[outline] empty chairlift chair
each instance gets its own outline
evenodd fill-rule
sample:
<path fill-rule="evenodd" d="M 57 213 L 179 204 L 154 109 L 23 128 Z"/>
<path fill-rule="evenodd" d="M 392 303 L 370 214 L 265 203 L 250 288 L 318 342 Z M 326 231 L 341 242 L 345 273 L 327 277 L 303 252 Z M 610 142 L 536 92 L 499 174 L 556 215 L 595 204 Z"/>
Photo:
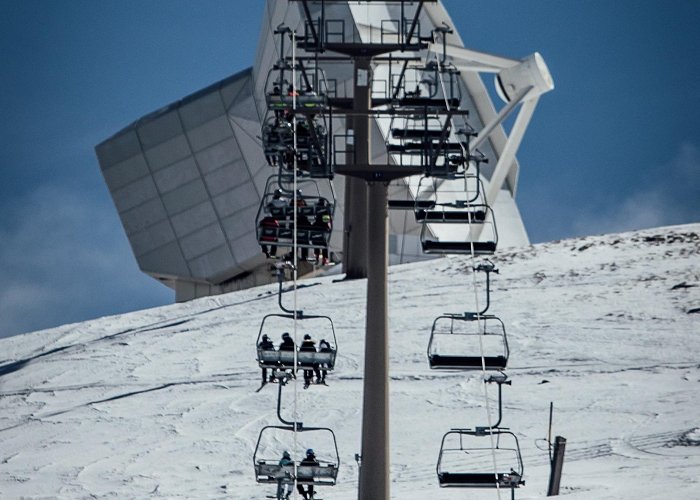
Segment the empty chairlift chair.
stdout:
<path fill-rule="evenodd" d="M 513 433 L 505 429 L 488 427 L 472 429 L 452 429 L 443 436 L 437 467 L 437 474 L 440 487 L 479 488 L 517 488 L 524 484 L 523 476 L 524 472 L 518 439 Z M 494 470 L 494 461 L 498 468 Z"/>
<path fill-rule="evenodd" d="M 420 237 L 424 253 L 453 254 L 463 254 L 488 255 L 494 253 L 498 238 L 493 211 L 483 200 L 483 185 L 478 175 L 469 175 L 461 178 L 449 179 L 438 179 L 425 176 L 421 178 L 414 195 L 415 199 L 414 212 L 416 221 L 422 224 Z M 389 207 L 400 208 L 399 203 L 393 202 Z M 402 205 L 409 205 L 405 200 Z"/>
<path fill-rule="evenodd" d="M 451 203 L 449 204 L 443 204 L 439 205 L 435 204 L 431 207 L 427 208 L 420 208 L 415 211 L 416 222 L 435 223 L 464 224 L 480 224 L 485 222 L 488 206 L 483 204 L 473 205 L 469 205 L 457 203 Z"/>
<path fill-rule="evenodd" d="M 491 255 L 497 250 L 498 236 L 492 209 L 487 205 L 471 206 L 477 209 L 475 212 L 468 212 L 467 220 L 456 220 L 456 218 L 465 216 L 440 215 L 436 213 L 423 216 L 420 238 L 423 252 L 429 254 L 460 254 Z M 437 220 L 442 216 L 443 220 Z"/>
<path fill-rule="evenodd" d="M 503 370 L 507 366 L 509 351 L 506 333 L 504 324 L 497 316 L 489 315 L 463 314 L 465 315 L 447 314 L 434 319 L 427 351 L 430 368 L 448 370 L 480 370 L 484 368 L 488 370 Z M 483 360 L 480 352 L 483 347 Z"/>
<path fill-rule="evenodd" d="M 396 164 L 419 166 L 424 174 L 436 177 L 447 178 L 463 177 L 465 169 L 468 163 L 468 144 L 462 131 L 466 129 L 466 125 L 459 129 L 459 133 L 453 132 L 450 117 L 451 112 L 447 114 L 432 114 L 427 109 L 417 110 L 417 114 L 392 119 L 390 134 L 386 145 L 387 151 L 391 156 Z"/>

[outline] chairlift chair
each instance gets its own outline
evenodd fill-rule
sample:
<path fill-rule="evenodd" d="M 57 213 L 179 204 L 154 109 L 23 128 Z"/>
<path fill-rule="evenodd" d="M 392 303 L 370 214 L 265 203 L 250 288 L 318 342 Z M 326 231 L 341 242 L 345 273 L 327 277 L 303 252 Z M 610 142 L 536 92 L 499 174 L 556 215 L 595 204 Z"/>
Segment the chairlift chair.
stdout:
<path fill-rule="evenodd" d="M 264 316 L 256 343 L 257 360 L 260 368 L 284 370 L 291 370 L 307 368 L 317 366 L 326 371 L 333 371 L 337 354 L 338 346 L 333 323 L 330 317 L 321 315 L 291 314 L 274 313 Z M 299 346 L 295 346 L 295 351 L 267 350 L 261 348 L 260 343 L 265 333 L 274 341 L 284 332 L 292 332 L 295 319 L 298 323 L 302 333 L 308 333 L 317 341 L 325 338 L 331 346 L 332 350 L 325 352 L 298 351 Z"/>
<path fill-rule="evenodd" d="M 328 86 L 325 71 L 312 60 L 301 58 L 296 59 L 294 68 L 291 59 L 287 58 L 278 60 L 268 72 L 265 85 L 266 104 L 269 110 L 281 112 L 286 111 L 292 111 L 305 114 L 313 114 L 325 112 L 328 108 Z"/>
<path fill-rule="evenodd" d="M 524 470 L 518 439 L 512 432 L 504 428 L 491 428 L 486 427 L 473 429 L 452 429 L 443 436 L 436 469 L 440 487 L 477 488 L 517 488 L 524 484 L 523 476 Z M 494 461 L 498 469 L 493 471 Z M 494 447 L 490 447 L 493 439 Z"/>
<path fill-rule="evenodd" d="M 293 64 L 289 59 L 281 58 L 268 73 L 265 85 L 265 93 L 268 112 L 262 127 L 262 137 L 263 147 L 268 163 L 272 166 L 292 170 L 296 168 L 306 172 L 313 178 L 333 178 L 333 173 L 331 148 L 332 126 L 331 110 L 328 105 L 328 86 L 324 71 L 313 59 L 299 58 Z M 284 38 L 291 30 L 287 28 L 276 31 L 284 42 Z M 295 144 L 292 131 L 296 125 L 297 133 Z"/>
<path fill-rule="evenodd" d="M 493 211 L 484 199 L 484 191 L 481 179 L 477 176 L 466 176 L 460 179 L 435 179 L 425 176 L 420 179 L 415 197 L 418 201 L 429 200 L 435 202 L 431 208 L 415 208 L 416 220 L 422 224 L 420 236 L 422 248 L 425 253 L 446 254 L 462 254 L 489 255 L 494 253 L 497 246 L 498 236 Z"/>
<path fill-rule="evenodd" d="M 430 209 L 419 209 L 415 211 L 416 222 L 460 224 L 469 223 L 475 224 L 482 223 L 486 220 L 487 211 L 489 207 L 483 204 L 475 205 L 470 205 L 466 207 L 455 204 L 443 204 L 436 205 Z"/>
<path fill-rule="evenodd" d="M 273 167 L 278 167 L 282 165 L 286 157 L 293 148 L 293 127 L 291 122 L 279 118 L 275 116 L 267 116 L 262 127 L 262 142 L 264 153 L 269 165 Z"/>
<path fill-rule="evenodd" d="M 332 223 L 335 210 L 335 195 L 332 182 L 327 180 L 327 186 L 321 189 L 321 180 L 307 179 L 298 180 L 297 187 L 303 194 L 297 194 L 295 206 L 293 185 L 285 176 L 279 175 L 268 178 L 256 217 L 256 229 L 258 244 L 279 247 L 293 247 L 296 231 L 296 243 L 299 248 L 321 249 L 328 248 L 332 231 Z M 325 215 L 330 217 L 328 223 L 318 225 L 314 223 Z M 276 197 L 277 191 L 281 192 L 282 197 Z M 297 221 L 296 228 L 294 224 L 295 212 Z M 276 203 L 279 198 L 285 201 Z"/>
<path fill-rule="evenodd" d="M 389 136 L 386 145 L 387 152 L 392 156 L 396 164 L 419 164 L 425 174 L 436 177 L 451 178 L 463 177 L 469 165 L 468 158 L 468 142 L 469 136 L 461 132 L 471 129 L 466 122 L 466 111 L 454 110 L 449 111 L 433 112 L 426 108 L 409 115 L 403 114 L 392 117 Z M 453 130 L 453 123 L 457 118 L 461 121 L 457 125 L 457 130 Z"/>
<path fill-rule="evenodd" d="M 298 484 L 321 486 L 334 486 L 336 483 L 340 462 L 335 434 L 331 429 L 323 427 L 312 427 L 271 425 L 263 427 L 258 438 L 253 457 L 256 483 L 292 483 L 296 480 Z M 297 457 L 302 455 L 305 448 L 314 448 L 319 465 L 302 465 Z M 280 465 L 279 461 L 284 451 L 289 451 L 293 461 L 293 465 Z M 291 434 L 295 432 L 300 434 L 296 437 L 300 447 L 298 451 L 294 449 L 294 439 Z M 281 437 L 285 434 L 289 434 L 288 438 Z M 322 450 L 321 445 L 327 446 Z"/>
<path fill-rule="evenodd" d="M 466 314 L 462 315 L 446 314 L 438 317 L 434 320 L 427 349 L 429 365 L 431 369 L 452 370 L 502 370 L 506 368 L 509 355 L 509 350 L 504 323 L 497 317 L 493 315 L 486 315 Z M 480 351 L 483 346 L 483 359 Z"/>
<path fill-rule="evenodd" d="M 465 221 L 451 220 L 447 231 L 444 227 L 449 224 L 439 224 L 447 221 L 433 221 L 423 220 L 420 236 L 421 245 L 424 253 L 429 254 L 460 254 L 491 255 L 497 250 L 498 236 L 492 209 L 486 204 L 479 206 L 479 211 L 483 210 L 484 214 L 469 214 L 475 218 Z"/>
<path fill-rule="evenodd" d="M 331 144 L 328 131 L 331 122 L 323 116 L 295 115 L 282 115 L 275 113 L 266 117 L 261 128 L 261 137 L 264 154 L 269 165 L 275 168 L 281 168 L 289 172 L 294 172 L 295 167 L 299 176 L 315 178 L 333 178 L 333 169 L 330 152 Z M 296 143 L 294 139 L 294 129 L 296 123 Z"/>
<path fill-rule="evenodd" d="M 414 65 L 408 68 L 402 68 L 402 73 L 398 75 L 390 75 L 396 101 L 395 105 L 400 106 L 404 109 L 426 110 L 430 112 L 442 112 L 448 109 L 458 109 L 462 100 L 462 88 L 459 77 L 459 71 L 453 65 L 438 64 L 436 60 L 432 60 L 424 65 Z M 407 82 L 405 77 L 406 69 L 409 69 L 421 75 L 420 82 Z"/>

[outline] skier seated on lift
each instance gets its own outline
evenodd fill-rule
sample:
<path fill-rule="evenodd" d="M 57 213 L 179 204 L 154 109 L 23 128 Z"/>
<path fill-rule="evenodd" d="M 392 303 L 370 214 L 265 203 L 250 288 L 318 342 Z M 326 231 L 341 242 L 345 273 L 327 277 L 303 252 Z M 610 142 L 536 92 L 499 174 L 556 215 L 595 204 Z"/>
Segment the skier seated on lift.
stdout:
<path fill-rule="evenodd" d="M 258 346 L 260 349 L 268 351 L 274 351 L 274 345 L 267 334 L 264 334 Z M 267 375 L 267 368 L 263 367 L 262 370 L 262 385 L 264 385 L 268 382 Z M 274 375 L 270 375 L 269 381 L 272 382 L 274 379 Z"/>
<path fill-rule="evenodd" d="M 276 217 L 266 216 L 260 221 L 261 235 L 260 240 L 264 242 L 270 242 L 269 248 L 267 243 L 261 243 L 261 247 L 262 251 L 268 258 L 276 256 L 277 247 L 274 243 L 278 241 L 277 234 L 279 227 L 279 223 Z"/>
<path fill-rule="evenodd" d="M 324 353 L 329 353 L 333 352 L 333 349 L 329 343 L 329 342 L 322 338 L 319 344 L 319 352 Z M 319 383 L 323 384 L 327 383 L 325 381 L 327 373 L 327 369 L 328 365 L 324 363 L 321 367 L 320 375 L 321 374 Z"/>
<path fill-rule="evenodd" d="M 319 365 L 315 362 L 312 366 L 305 365 L 304 372 L 304 389 L 307 389 L 313 380 L 314 372 L 317 378 L 317 383 L 320 383 L 321 378 L 320 375 Z M 305 334 L 304 339 L 299 349 L 300 352 L 316 352 L 316 348 L 315 343 L 311 338 L 310 334 Z"/>
<path fill-rule="evenodd" d="M 310 135 L 309 123 L 306 120 L 300 119 L 296 121 L 297 125 L 296 130 L 298 138 L 303 138 L 305 139 L 300 141 L 308 145 L 308 140 L 306 140 Z"/>
<path fill-rule="evenodd" d="M 313 227 L 307 216 L 301 214 L 300 207 L 306 207 L 307 205 L 301 190 L 296 190 L 296 197 L 293 201 L 294 206 L 297 208 L 297 240 L 298 244 L 310 244 L 309 235 L 309 230 Z M 302 261 L 308 259 L 308 247 L 302 247 L 300 251 Z"/>
<path fill-rule="evenodd" d="M 282 334 L 282 341 L 279 347 L 280 352 L 281 351 L 294 351 L 295 349 L 295 345 L 293 340 L 288 332 L 286 332 Z"/>
<path fill-rule="evenodd" d="M 279 363 L 279 370 L 290 371 L 287 373 L 290 373 L 292 378 L 296 378 L 293 368 L 293 354 L 296 349 L 295 343 L 292 338 L 288 332 L 284 332 L 282 335 L 282 341 L 279 346 L 279 352 L 292 352 L 292 359 L 290 359 L 290 356 L 286 356 L 286 362 L 281 355 L 281 359 Z M 275 376 L 275 372 L 273 370 L 273 376 Z M 278 372 L 277 377 L 281 376 Z"/>
<path fill-rule="evenodd" d="M 318 461 L 315 456 L 313 448 L 306 451 L 306 457 L 300 462 L 300 466 L 316 466 L 320 465 Z M 314 500 L 314 489 L 313 484 L 309 484 L 306 491 L 305 490 L 303 484 L 298 484 L 297 488 L 299 492 L 305 500 Z"/>
<path fill-rule="evenodd" d="M 286 473 L 284 478 L 279 476 L 276 496 L 277 500 L 287 500 L 290 498 L 292 487 L 291 478 L 286 477 Z M 279 462 L 279 466 L 292 466 L 293 462 L 288 451 L 284 451 L 282 457 Z"/>
<path fill-rule="evenodd" d="M 293 96 L 298 96 L 299 94 L 294 87 L 290 85 L 287 90 L 287 94 L 288 99 L 282 98 L 283 102 L 287 102 L 287 106 L 293 103 Z M 284 110 L 283 119 L 291 123 L 294 119 L 294 110 L 288 108 Z"/>
<path fill-rule="evenodd" d="M 415 90 L 411 91 L 407 90 L 405 90 L 405 97 L 408 98 L 419 98 L 421 95 L 421 88 L 417 85 L 416 84 Z"/>
<path fill-rule="evenodd" d="M 321 264 L 328 265 L 328 253 L 327 240 L 332 230 L 332 221 L 327 200 L 321 197 L 316 204 L 316 216 L 313 225 L 314 231 L 323 231 L 318 233 L 314 232 L 312 235 L 311 242 L 314 246 L 315 262 L 319 264 L 319 257 L 322 257 Z"/>
<path fill-rule="evenodd" d="M 289 206 L 289 200 L 285 197 L 280 189 L 275 189 L 273 196 L 269 203 L 267 205 L 268 212 L 272 213 L 273 210 L 280 211 L 284 214 L 284 209 Z"/>

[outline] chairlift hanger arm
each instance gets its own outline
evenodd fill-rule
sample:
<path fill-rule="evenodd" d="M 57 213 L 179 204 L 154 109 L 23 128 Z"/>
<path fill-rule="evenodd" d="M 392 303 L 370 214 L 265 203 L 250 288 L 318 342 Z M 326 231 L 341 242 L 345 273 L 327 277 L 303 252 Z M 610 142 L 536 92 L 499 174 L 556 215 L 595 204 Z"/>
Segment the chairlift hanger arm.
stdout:
<path fill-rule="evenodd" d="M 405 59 L 403 63 L 401 71 L 394 91 L 392 95 L 392 99 L 397 99 L 401 88 L 401 85 L 403 81 L 408 64 L 409 60 Z M 391 78 L 391 74 L 390 72 L 389 78 Z"/>
<path fill-rule="evenodd" d="M 418 5 L 415 12 L 409 31 L 404 41 L 404 45 L 410 45 L 411 39 L 417 26 L 419 17 L 423 6 L 422 0 Z M 405 22 L 404 21 L 403 14 L 404 6 L 404 2 L 401 3 L 402 16 L 401 23 Z"/>
<path fill-rule="evenodd" d="M 285 49 L 284 50 L 285 44 L 284 40 L 286 34 L 291 33 L 291 29 L 287 26 L 283 24 L 279 24 L 274 33 L 280 35 L 280 51 L 281 57 L 278 62 L 281 63 L 279 68 L 278 68 L 280 72 L 279 77 L 279 84 L 281 90 L 281 86 L 284 81 L 283 77 L 286 66 L 286 62 L 284 57 Z M 274 65 L 277 66 L 277 64 Z"/>
<path fill-rule="evenodd" d="M 442 26 L 436 27 L 433 31 L 433 33 L 442 33 L 441 39 L 442 43 L 442 57 L 440 63 L 443 64 L 446 62 L 447 56 L 446 51 L 447 41 L 447 34 L 451 34 L 454 32 L 447 24 L 443 22 Z"/>
<path fill-rule="evenodd" d="M 301 430 L 303 427 L 303 423 L 294 421 L 288 421 L 283 418 L 281 414 L 282 388 L 287 382 L 286 378 L 282 378 L 279 382 L 278 387 L 277 415 L 278 419 L 284 424 L 290 426 L 295 430 Z"/>
<path fill-rule="evenodd" d="M 476 272 L 480 271 L 486 273 L 486 304 L 483 310 L 477 313 L 471 312 L 465 312 L 464 316 L 468 318 L 473 316 L 474 318 L 483 316 L 488 310 L 490 306 L 490 273 L 494 272 L 498 273 L 498 270 L 496 270 L 490 260 L 487 260 L 488 264 L 481 264 L 475 267 L 473 267 L 473 271 Z"/>
<path fill-rule="evenodd" d="M 278 302 L 280 309 L 286 313 L 293 315 L 294 317 L 301 318 L 303 317 L 303 310 L 292 310 L 288 309 L 283 306 L 282 301 L 284 273 L 284 267 L 294 269 L 293 263 L 286 262 L 285 264 L 276 264 L 276 271 L 279 285 L 278 292 Z"/>
<path fill-rule="evenodd" d="M 302 61 L 297 61 L 298 63 L 299 68 L 306 87 L 306 89 L 311 89 L 313 88 L 309 80 L 307 72 L 305 67 Z M 298 92 L 301 89 L 293 89 Z M 296 84 L 296 82 L 293 83 Z"/>
<path fill-rule="evenodd" d="M 318 32 L 316 31 L 307 0 L 300 0 L 303 8 L 307 23 L 311 32 L 315 46 L 321 48 L 321 39 Z M 322 1 L 322 11 L 324 11 L 324 4 Z M 320 25 L 318 29 L 322 29 Z"/>
<path fill-rule="evenodd" d="M 403 13 L 400 23 L 400 39 L 398 44 L 348 43 L 329 43 L 324 39 L 325 3 L 342 3 L 347 4 L 349 0 L 289 0 L 301 2 L 306 25 L 309 27 L 314 44 L 310 44 L 300 37 L 298 41 L 299 46 L 307 50 L 314 50 L 321 52 L 328 50 L 345 53 L 349 55 L 365 55 L 375 56 L 385 52 L 411 50 L 428 47 L 426 41 L 420 37 L 417 43 L 410 43 L 418 25 L 418 20 L 424 3 L 435 3 L 439 0 L 363 0 L 367 3 L 389 3 L 400 4 L 402 13 L 404 12 L 405 4 L 418 4 L 415 11 L 408 33 L 405 33 Z M 318 30 L 317 30 L 309 8 L 309 3 L 321 4 L 321 13 Z"/>
<path fill-rule="evenodd" d="M 498 419 L 496 423 L 491 426 L 491 429 L 498 429 L 501 423 L 503 414 L 502 409 L 502 384 L 510 385 L 512 383 L 502 371 L 500 376 L 492 376 L 485 380 L 485 383 L 497 383 L 498 387 Z"/>
<path fill-rule="evenodd" d="M 314 120 L 312 115 L 307 115 L 306 118 L 308 128 L 311 141 L 311 148 L 316 150 L 319 159 L 324 165 L 327 161 L 316 130 L 316 128 L 314 125 Z"/>
<path fill-rule="evenodd" d="M 440 137 L 438 142 L 438 146 L 430 161 L 430 165 L 436 164 L 438 158 L 442 150 L 445 148 L 447 139 L 449 135 L 451 127 L 451 122 L 453 113 L 451 108 L 448 108 L 447 113 L 445 117 L 445 122 L 442 128 Z"/>

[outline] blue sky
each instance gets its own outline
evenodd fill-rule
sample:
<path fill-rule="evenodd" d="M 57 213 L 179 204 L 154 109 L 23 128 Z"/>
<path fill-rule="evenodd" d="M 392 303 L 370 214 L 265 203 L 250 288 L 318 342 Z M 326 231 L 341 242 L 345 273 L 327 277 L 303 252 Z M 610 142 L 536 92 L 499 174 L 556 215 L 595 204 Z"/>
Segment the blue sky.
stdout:
<path fill-rule="evenodd" d="M 94 146 L 141 116 L 253 64 L 264 3 L 257 0 L 121 0 L 0 0 L 0 145 L 0 165 L 4 174 L 0 191 L 0 337 L 173 302 L 173 292 L 139 272 L 95 159 Z M 522 164 L 517 201 L 533 242 L 672 224 L 700 221 L 700 60 L 699 53 L 700 2 L 693 0 L 667 2 L 647 0 L 586 1 L 542 0 L 443 1 L 468 47 L 520 59 L 538 50 L 546 60 L 555 81 L 555 90 L 542 98 L 517 156 Z"/>

